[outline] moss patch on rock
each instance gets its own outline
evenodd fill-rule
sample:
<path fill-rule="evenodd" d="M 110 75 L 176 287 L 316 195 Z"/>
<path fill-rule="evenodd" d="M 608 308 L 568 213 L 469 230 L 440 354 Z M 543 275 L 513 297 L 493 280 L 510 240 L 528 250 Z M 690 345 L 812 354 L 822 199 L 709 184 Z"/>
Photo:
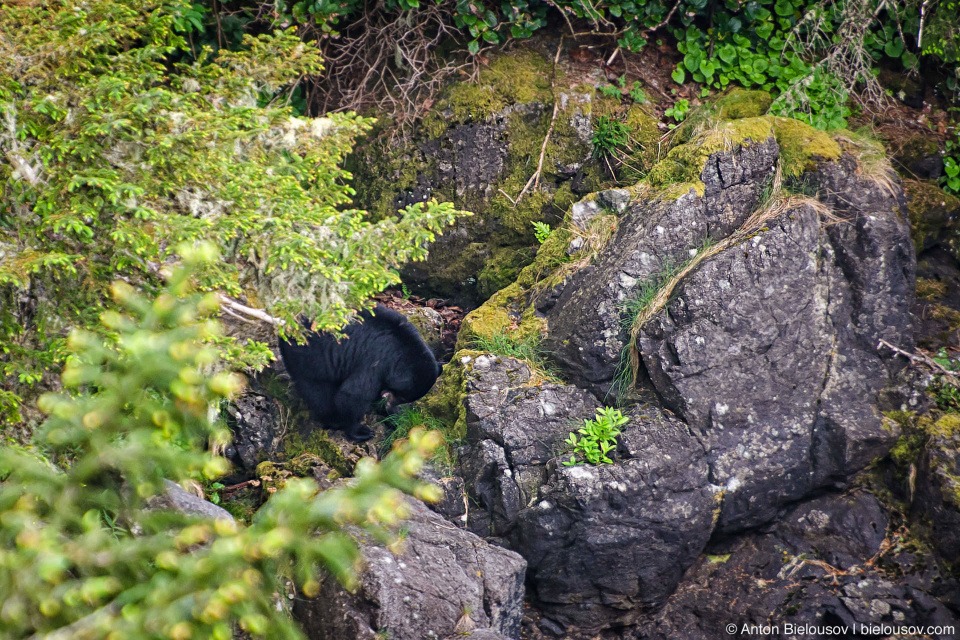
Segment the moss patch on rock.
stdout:
<path fill-rule="evenodd" d="M 463 304 L 474 305 L 512 281 L 537 251 L 532 222 L 558 223 L 568 207 L 580 197 L 571 190 L 575 175 L 578 190 L 600 185 L 602 174 L 591 157 L 589 115 L 599 99 L 593 87 L 586 87 L 583 93 L 567 88 L 560 73 L 553 87 L 553 62 L 533 50 L 519 50 L 494 58 L 475 83 L 461 82 L 450 87 L 417 129 L 405 140 L 396 141 L 382 134 L 358 149 L 348 168 L 354 171 L 358 205 L 369 210 L 375 219 L 394 215 L 401 204 L 434 197 L 475 213 L 433 243 L 427 262 L 406 267 L 400 275 L 417 293 L 452 298 Z M 523 191 L 540 164 L 541 150 L 545 149 L 538 184 Z M 561 105 L 552 119 L 555 97 Z M 650 123 L 641 127 L 646 135 Z"/>
<path fill-rule="evenodd" d="M 326 464 L 345 477 L 352 475 L 352 466 L 337 445 L 330 438 L 326 431 L 319 429 L 314 429 L 306 438 L 297 432 L 290 433 L 283 441 L 286 462 L 292 461 L 306 454 L 312 456 Z M 303 465 L 291 467 L 288 469 L 294 471 Z M 260 467 L 258 465 L 258 476 Z"/>
<path fill-rule="evenodd" d="M 682 124 L 672 132 L 670 137 L 673 144 L 683 144 L 703 131 L 715 127 L 719 122 L 747 118 L 759 117 L 766 114 L 772 102 L 772 97 L 768 92 L 757 90 L 748 90 L 740 88 L 731 88 L 711 101 L 704 104 L 689 114 Z"/>
<path fill-rule="evenodd" d="M 908 202 L 907 207 L 908 215 L 911 226 L 911 234 L 917 253 L 936 244 L 945 228 L 960 215 L 960 199 L 943 191 L 940 187 L 930 181 L 908 180 L 903 183 Z"/>
<path fill-rule="evenodd" d="M 731 150 L 737 146 L 751 142 L 760 143 L 775 135 L 775 119 L 771 117 L 756 117 L 724 122 L 698 134 L 688 142 L 675 147 L 650 172 L 647 177 L 647 182 L 656 189 L 665 189 L 674 185 L 689 183 L 698 194 L 702 195 L 705 189 L 700 177 L 707 160 L 712 154 Z"/>
<path fill-rule="evenodd" d="M 531 103 L 536 100 L 552 101 L 550 95 L 552 71 L 552 63 L 540 54 L 530 50 L 521 50 L 511 54 L 497 57 L 481 72 L 477 83 L 457 83 L 437 105 L 437 111 L 426 119 L 424 125 L 430 127 L 429 120 L 440 115 L 449 108 L 456 123 L 483 120 L 511 105 Z"/>

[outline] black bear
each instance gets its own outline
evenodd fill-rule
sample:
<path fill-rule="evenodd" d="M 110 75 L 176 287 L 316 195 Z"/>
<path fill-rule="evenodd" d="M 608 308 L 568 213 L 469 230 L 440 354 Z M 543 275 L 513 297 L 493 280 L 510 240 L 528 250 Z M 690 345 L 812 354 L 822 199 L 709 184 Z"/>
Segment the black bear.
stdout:
<path fill-rule="evenodd" d="M 374 432 L 360 423 L 376 399 L 389 393 L 399 403 L 413 402 L 427 394 L 441 373 L 441 367 L 413 325 L 401 314 L 379 304 L 373 312 L 366 311 L 359 314 L 360 321 L 349 324 L 343 331 L 344 336 L 338 341 L 332 334 L 309 332 L 307 345 L 281 340 L 279 344 L 284 363 L 298 391 L 308 406 L 314 418 L 328 429 L 342 430 L 351 441 L 361 442 L 371 438 Z"/>

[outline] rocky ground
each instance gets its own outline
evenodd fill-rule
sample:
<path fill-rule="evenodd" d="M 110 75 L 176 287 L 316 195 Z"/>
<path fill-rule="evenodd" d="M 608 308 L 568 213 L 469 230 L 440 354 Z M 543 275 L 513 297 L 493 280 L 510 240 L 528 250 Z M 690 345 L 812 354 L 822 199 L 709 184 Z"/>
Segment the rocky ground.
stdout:
<path fill-rule="evenodd" d="M 960 275 L 956 224 L 960 202 L 937 188 L 937 128 L 923 111 L 901 107 L 870 136 L 860 131 L 820 132 L 797 121 L 765 115 L 771 99 L 765 93 L 734 91 L 703 107 L 667 136 L 659 106 L 602 94 L 603 71 L 586 51 L 565 51 L 558 65 L 548 47 L 514 52 L 492 61 L 478 83 L 453 86 L 411 138 L 372 141 L 358 178 L 363 205 L 382 216 L 404 203 L 439 195 L 477 213 L 434 245 L 430 260 L 403 272 L 409 291 L 387 293 L 380 301 L 408 313 L 446 365 L 436 390 L 406 417 L 443 430 L 450 444 L 430 477 L 445 488 L 446 498 L 430 510 L 416 504 L 400 556 L 365 541 L 368 568 L 355 595 L 329 582 L 319 600 L 296 600 L 294 611 L 311 638 L 767 638 L 832 637 L 823 627 L 848 627 L 847 638 L 897 636 L 895 627 L 921 626 L 927 638 L 957 638 L 960 622 L 960 399 L 941 366 L 960 349 Z M 250 393 L 230 409 L 237 442 L 228 453 L 238 469 L 222 493 L 227 510 L 244 519 L 288 476 L 311 475 L 327 485 L 349 475 L 360 456 L 384 454 L 392 425 L 374 418 L 380 437 L 359 446 L 329 436 L 311 424 L 279 368 L 257 379 Z M 628 419 L 608 464 L 566 466 L 569 433 L 603 406 L 617 406 Z M 601 116 L 630 123 L 633 139 L 628 158 L 602 160 L 592 153 L 591 134 Z M 531 222 L 547 222 L 553 230 L 540 245 Z M 652 76 L 645 83 L 654 99 L 666 85 Z"/>

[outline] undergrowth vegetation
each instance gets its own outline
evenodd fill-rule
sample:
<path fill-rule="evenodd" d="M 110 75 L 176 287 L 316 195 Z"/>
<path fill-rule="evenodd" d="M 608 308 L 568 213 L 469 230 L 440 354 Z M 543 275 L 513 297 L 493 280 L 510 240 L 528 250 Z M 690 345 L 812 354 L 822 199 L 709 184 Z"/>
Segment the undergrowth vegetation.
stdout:
<path fill-rule="evenodd" d="M 411 259 L 425 258 L 427 244 L 460 214 L 448 203 L 417 203 L 390 219 L 371 224 L 365 212 L 349 207 L 353 192 L 341 164 L 357 137 L 369 129 L 373 121 L 348 112 L 320 118 L 296 118 L 286 100 L 299 79 L 324 68 L 319 50 L 286 30 L 244 37 L 236 50 L 198 50 L 181 30 L 197 28 L 186 16 L 199 9 L 183 0 L 78 2 L 65 0 L 6 4 L 0 14 L 0 146 L 7 162 L 0 164 L 0 334 L 0 426 L 11 427 L 35 420 L 29 399 L 51 383 L 66 357 L 66 327 L 79 326 L 97 332 L 99 313 L 113 305 L 107 293 L 110 282 L 119 278 L 150 293 L 159 290 L 161 273 L 179 243 L 216 240 L 222 260 L 204 266 L 197 279 L 202 290 L 219 292 L 227 312 L 255 321 L 274 316 L 282 330 L 296 330 L 295 314 L 304 313 L 321 329 L 343 326 L 352 310 L 369 304 L 369 296 L 398 281 L 396 269 Z M 273 357 L 264 339 L 241 339 L 232 335 L 219 338 L 220 353 L 236 368 L 259 369 Z M 22 439 L 30 429 L 17 427 L 3 432 Z"/>
<path fill-rule="evenodd" d="M 479 335 L 475 338 L 472 347 L 478 350 L 513 358 L 527 362 L 538 373 L 546 378 L 555 380 L 559 379 L 559 373 L 555 366 L 549 359 L 549 355 L 543 348 L 541 344 L 541 338 L 539 334 L 526 334 L 522 335 L 516 332 L 510 333 L 497 333 L 490 335 Z"/>
<path fill-rule="evenodd" d="M 240 393 L 243 377 L 225 371 L 212 342 L 220 332 L 217 296 L 196 291 L 196 283 L 219 256 L 210 243 L 194 248 L 179 246 L 185 263 L 173 269 L 157 297 L 145 297 L 121 280 L 110 287 L 117 308 L 100 314 L 106 337 L 84 330 L 73 330 L 65 345 L 70 357 L 62 376 L 63 392 L 43 395 L 39 405 L 49 417 L 36 434 L 34 447 L 0 446 L 0 591 L 4 599 L 0 614 L 0 638 L 75 637 L 133 639 L 231 638 L 239 628 L 256 637 L 301 639 L 299 627 L 276 601 L 289 577 L 306 597 L 319 593 L 321 568 L 349 587 L 357 584 L 361 556 L 356 541 L 344 528 L 349 524 L 386 543 L 395 539 L 394 529 L 405 512 L 401 492 L 436 500 L 438 489 L 414 480 L 423 460 L 440 444 L 440 436 L 413 429 L 379 466 L 369 458 L 357 464 L 352 483 L 320 493 L 314 480 L 290 478 L 255 515 L 248 527 L 227 519 L 203 519 L 173 510 L 148 508 L 151 499 L 166 492 L 166 481 L 189 482 L 218 478 L 229 464 L 206 446 L 227 442 L 226 429 L 209 419 L 209 408 Z"/>
<path fill-rule="evenodd" d="M 616 439 L 622 432 L 621 427 L 628 423 L 629 419 L 622 415 L 621 411 L 614 408 L 605 407 L 597 410 L 596 414 L 594 419 L 585 419 L 583 426 L 578 429 L 576 433 L 571 432 L 565 443 L 573 452 L 567 460 L 563 461 L 563 466 L 574 466 L 581 462 L 586 462 L 594 465 L 604 463 L 609 464 L 613 462 L 607 455 L 616 448 Z"/>
<path fill-rule="evenodd" d="M 375 105 L 396 111 L 401 122 L 423 115 L 430 107 L 429 95 L 456 72 L 474 74 L 484 64 L 486 49 L 513 39 L 526 39 L 549 25 L 559 25 L 571 40 L 586 34 L 604 40 L 609 51 L 641 51 L 655 34 L 659 45 L 667 33 L 675 39 L 683 58 L 672 73 L 676 83 L 695 81 L 705 93 L 735 85 L 761 88 L 779 96 L 774 108 L 778 115 L 794 115 L 820 128 L 843 127 L 851 103 L 869 105 L 884 99 L 875 71 L 880 63 L 914 73 L 922 67 L 942 95 L 955 97 L 960 89 L 960 12 L 956 0 L 938 2 L 875 0 L 752 0 L 748 2 L 708 2 L 704 0 L 560 0 L 544 3 L 516 0 L 501 2 L 425 2 L 394 0 L 372 6 L 359 0 L 333 3 L 304 0 L 279 3 L 245 0 L 224 4 L 185 5 L 178 13 L 178 26 L 190 37 L 189 51 L 196 55 L 203 45 L 236 47 L 245 32 L 296 24 L 304 39 L 318 41 L 326 59 L 334 65 L 326 75 L 291 89 L 285 100 L 299 108 L 323 111 L 334 105 L 358 110 Z M 599 90 L 615 98 L 628 88 L 622 76 Z M 635 101 L 642 102 L 643 89 L 636 85 L 628 90 Z M 468 54 L 464 59 L 444 55 L 452 49 Z"/>
<path fill-rule="evenodd" d="M 395 448 L 403 445 L 403 441 L 409 437 L 410 433 L 416 429 L 422 429 L 440 433 L 443 437 L 443 442 L 435 451 L 431 459 L 441 472 L 448 473 L 453 471 L 456 461 L 455 448 L 461 441 L 461 437 L 455 433 L 453 428 L 438 418 L 429 414 L 416 405 L 405 405 L 394 414 L 385 419 L 385 423 L 391 430 L 379 445 L 380 455 L 385 456 Z"/>

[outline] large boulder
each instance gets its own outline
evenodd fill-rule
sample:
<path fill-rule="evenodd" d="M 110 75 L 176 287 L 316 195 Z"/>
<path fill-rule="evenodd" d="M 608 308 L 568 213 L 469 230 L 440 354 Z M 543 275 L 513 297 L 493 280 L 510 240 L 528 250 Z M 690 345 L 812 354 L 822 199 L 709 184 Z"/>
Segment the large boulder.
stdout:
<path fill-rule="evenodd" d="M 708 154 L 688 193 L 674 199 L 659 197 L 637 202 L 622 219 L 616 236 L 590 267 L 575 274 L 546 312 L 549 326 L 546 343 L 575 381 L 599 392 L 622 394 L 614 385 L 628 348 L 626 308 L 652 288 L 673 287 L 668 304 L 650 312 L 636 333 L 636 355 L 642 362 L 640 372 L 664 404 L 696 431 L 706 445 L 713 482 L 725 488 L 719 525 L 722 531 L 733 531 L 768 521 L 781 505 L 843 480 L 889 449 L 897 438 L 896 428 L 883 420 L 877 400 L 902 364 L 879 355 L 879 340 L 912 349 L 912 304 L 915 261 L 899 192 L 860 174 L 854 161 L 822 139 L 820 153 L 837 152 L 835 161 L 823 162 L 818 153 L 792 171 L 810 197 L 785 197 L 756 209 L 777 163 L 782 173 L 796 154 L 785 131 L 797 136 L 796 125 L 769 118 L 752 118 L 730 127 L 742 140 L 727 150 Z M 710 138 L 690 140 L 700 159 Z M 670 152 L 666 163 L 688 159 L 688 154 Z M 800 134 L 818 140 L 824 133 L 800 130 Z M 681 166 L 673 174 L 689 179 L 689 170 Z M 695 255 L 691 268 L 678 268 Z"/>
<path fill-rule="evenodd" d="M 617 465 L 559 465 L 558 458 L 566 459 L 564 440 L 587 418 L 593 418 L 600 404 L 588 393 L 576 387 L 542 380 L 525 362 L 489 354 L 462 355 L 454 366 L 463 367 L 467 445 L 461 454 L 461 467 L 469 499 L 468 526 L 478 534 L 493 537 L 519 551 L 529 562 L 528 579 L 534 590 L 533 597 L 546 614 L 566 627 L 598 628 L 614 622 L 629 623 L 640 613 L 662 605 L 687 566 L 698 556 L 712 534 L 720 489 L 710 484 L 704 449 L 685 424 L 651 406 L 632 408 L 616 454 Z"/>
<path fill-rule="evenodd" d="M 590 394 L 575 387 L 537 380 L 528 365 L 515 359 L 486 354 L 476 356 L 464 355 L 457 364 L 464 368 L 465 392 L 461 402 L 465 412 L 468 447 L 461 457 L 463 475 L 469 488 L 468 494 L 473 506 L 468 513 L 469 528 L 479 535 L 503 537 L 509 535 L 516 524 L 520 510 L 536 501 L 540 487 L 547 479 L 547 463 L 557 456 L 571 429 L 571 421 L 592 417 L 599 404 Z"/>
<path fill-rule="evenodd" d="M 513 640 L 519 640 L 523 606 L 525 561 L 516 553 L 487 543 L 470 533 L 457 528 L 416 500 L 407 499 L 412 516 L 405 522 L 402 551 L 397 555 L 388 549 L 371 541 L 361 541 L 365 564 L 358 591 L 350 594 L 332 578 L 324 580 L 317 598 L 297 600 L 293 613 L 310 640 L 377 640 L 386 636 L 393 640 L 441 640 L 462 631 L 484 629 L 477 637 L 498 637 L 494 633 Z"/>
<path fill-rule="evenodd" d="M 613 221 L 617 228 L 606 244 L 594 240 L 568 248 L 576 230 L 554 232 L 572 260 L 537 261 L 512 285 L 464 320 L 467 332 L 544 333 L 544 345 L 572 384 L 549 387 L 562 400 L 559 418 L 545 425 L 536 405 L 523 365 L 503 359 L 484 374 L 465 371 L 460 407 L 473 420 L 471 449 L 464 462 L 466 491 L 478 505 L 471 519 L 527 557 L 532 600 L 556 623 L 586 631 L 631 622 L 662 605 L 712 536 L 727 536 L 773 521 L 788 505 L 848 484 L 853 476 L 895 444 L 900 429 L 881 412 L 902 407 L 913 396 L 900 359 L 880 341 L 911 351 L 915 261 L 902 191 L 889 172 L 858 166 L 848 137 L 833 138 L 796 121 L 768 116 L 693 126 L 641 184 L 630 189 L 628 206 L 581 206 L 578 215 Z M 573 419 L 589 417 L 592 401 L 573 401 L 584 389 L 597 398 L 619 401 L 630 418 L 612 466 L 564 467 L 556 459 Z M 523 458 L 524 443 L 506 445 L 505 433 L 534 435 L 534 456 Z M 616 384 L 631 374 L 635 365 L 637 388 Z M 642 397 L 654 405 L 639 408 Z"/>
<path fill-rule="evenodd" d="M 914 511 L 928 521 L 932 529 L 931 538 L 935 547 L 944 558 L 960 567 L 960 416 L 947 413 L 929 426 L 927 440 L 921 454 L 917 471 L 916 492 Z"/>
<path fill-rule="evenodd" d="M 545 614 L 566 627 L 590 630 L 614 624 L 630 624 L 641 614 L 662 606 L 688 567 L 704 549 L 714 528 L 720 488 L 710 484 L 702 446 L 685 425 L 650 408 L 634 408 L 623 434 L 616 464 L 602 465 L 552 466 L 548 481 L 541 490 L 539 502 L 521 512 L 516 547 L 528 561 L 532 594 Z"/>
<path fill-rule="evenodd" d="M 638 341 L 646 371 L 664 402 L 703 436 L 710 453 L 712 477 L 728 489 L 720 520 L 721 530 L 737 530 L 771 519 L 779 505 L 801 498 L 817 488 L 841 481 L 890 449 L 897 436 L 876 405 L 880 392 L 892 382 L 892 370 L 877 350 L 879 339 L 908 349 L 912 344 L 912 324 L 909 312 L 913 283 L 913 259 L 907 229 L 892 199 L 863 207 L 849 217 L 839 206 L 830 209 L 842 219 L 824 225 L 814 207 L 801 203 L 767 222 L 764 230 L 709 259 L 687 277 L 675 291 L 675 298 L 643 327 Z"/>

